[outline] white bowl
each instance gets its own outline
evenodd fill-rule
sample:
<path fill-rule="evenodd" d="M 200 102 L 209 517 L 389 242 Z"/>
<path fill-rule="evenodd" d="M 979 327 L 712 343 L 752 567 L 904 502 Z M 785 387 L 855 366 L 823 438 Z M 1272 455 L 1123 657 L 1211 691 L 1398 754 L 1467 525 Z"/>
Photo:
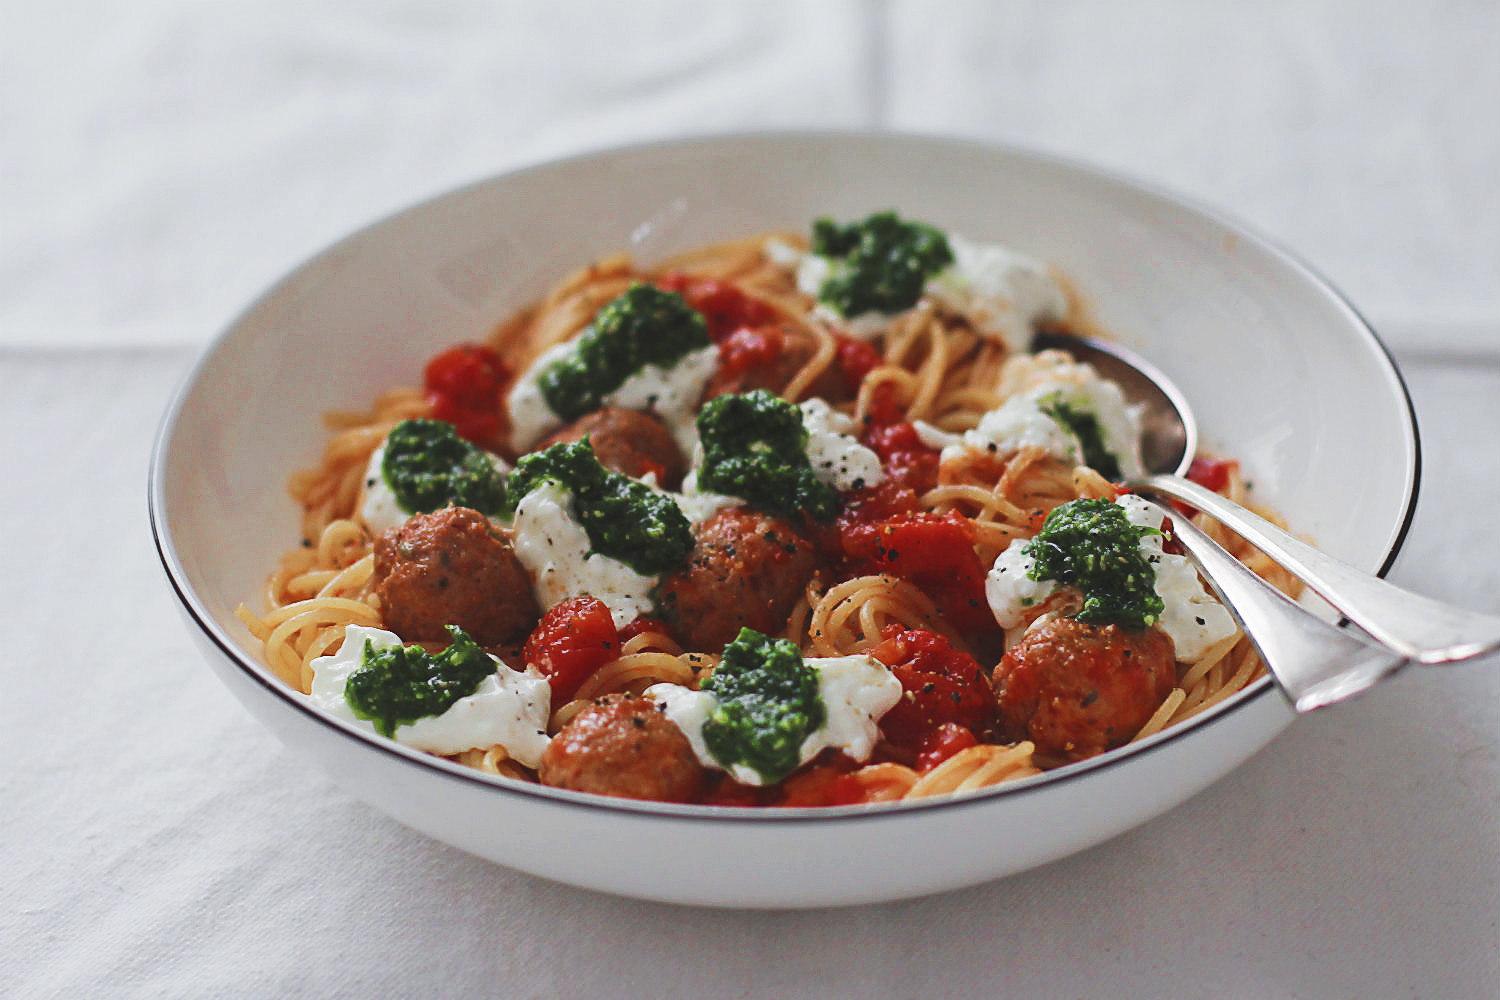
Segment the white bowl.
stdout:
<path fill-rule="evenodd" d="M 411 827 L 491 860 L 552 879 L 630 896 L 711 905 L 794 907 L 878 901 L 951 889 L 1022 870 L 1101 842 L 1187 799 L 1261 748 L 1294 717 L 1279 692 L 1265 678 L 1211 712 L 1131 747 L 970 797 L 893 807 L 763 811 L 627 802 L 505 782 L 363 733 L 320 714 L 261 665 L 256 643 L 232 614 L 238 601 L 253 602 L 282 551 L 297 537 L 297 511 L 283 488 L 289 472 L 315 462 L 325 436 L 319 415 L 330 408 L 364 409 L 382 389 L 419 380 L 420 364 L 440 347 L 483 336 L 500 319 L 589 258 L 626 247 L 644 261 L 707 242 L 774 228 L 805 229 L 817 215 L 852 218 L 886 206 L 971 237 L 1003 243 L 1053 263 L 1073 280 L 1103 327 L 1153 360 L 1194 400 L 1207 445 L 1243 460 L 1259 493 L 1329 552 L 1369 571 L 1389 568 L 1413 514 L 1420 461 L 1414 417 L 1400 376 L 1376 336 L 1341 297 L 1305 267 L 1244 229 L 1171 196 L 1087 167 L 1019 151 L 925 137 L 849 134 L 775 134 L 689 140 L 604 152 L 504 175 L 437 198 L 364 229 L 299 267 L 251 306 L 209 348 L 168 408 L 152 462 L 149 510 L 163 565 L 212 669 L 265 725 L 351 792 Z"/>

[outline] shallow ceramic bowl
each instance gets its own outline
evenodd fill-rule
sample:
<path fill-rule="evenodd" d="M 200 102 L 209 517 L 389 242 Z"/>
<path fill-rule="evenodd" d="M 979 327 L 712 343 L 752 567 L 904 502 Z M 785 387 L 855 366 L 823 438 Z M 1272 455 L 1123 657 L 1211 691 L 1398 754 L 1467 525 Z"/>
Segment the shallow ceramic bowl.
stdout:
<path fill-rule="evenodd" d="M 1243 459 L 1258 492 L 1331 553 L 1368 570 L 1385 570 L 1398 550 L 1414 508 L 1419 464 L 1415 423 L 1401 379 L 1378 339 L 1348 304 L 1307 268 L 1240 227 L 1160 192 L 1079 165 L 1008 149 L 920 137 L 842 134 L 783 134 L 692 140 L 605 152 L 500 176 L 424 203 L 357 233 L 301 266 L 257 301 L 212 344 L 169 406 L 152 463 L 149 510 L 162 561 L 211 668 L 267 727 L 354 794 L 407 825 L 485 858 L 552 879 L 630 896 L 712 905 L 795 907 L 887 900 L 959 887 L 1025 869 L 1103 841 L 1183 801 L 1251 756 L 1293 718 L 1280 693 L 1265 679 L 1212 712 L 1129 748 L 971 797 L 894 807 L 764 811 L 633 803 L 504 782 L 356 731 L 319 714 L 261 666 L 256 643 L 232 614 L 238 601 L 256 602 L 266 575 L 297 536 L 297 511 L 283 487 L 290 471 L 315 463 L 324 439 L 321 412 L 365 408 L 382 389 L 418 381 L 422 362 L 441 347 L 482 337 L 502 318 L 591 257 L 626 248 L 648 262 L 680 249 L 772 228 L 806 229 L 819 214 L 851 219 L 888 206 L 972 238 L 1003 243 L 1053 263 L 1071 278 L 1100 325 L 1156 362 L 1194 400 L 1207 447 Z"/>

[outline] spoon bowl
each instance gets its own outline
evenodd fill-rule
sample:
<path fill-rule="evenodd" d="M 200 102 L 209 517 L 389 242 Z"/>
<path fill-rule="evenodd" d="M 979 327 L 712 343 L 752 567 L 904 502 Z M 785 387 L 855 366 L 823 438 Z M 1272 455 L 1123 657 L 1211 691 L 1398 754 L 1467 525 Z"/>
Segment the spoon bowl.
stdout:
<path fill-rule="evenodd" d="M 1185 475 L 1197 451 L 1197 426 L 1186 398 L 1170 379 L 1144 358 L 1121 346 L 1104 340 L 1045 328 L 1037 333 L 1033 341 L 1033 350 L 1057 349 L 1065 351 L 1079 361 L 1089 364 L 1103 377 L 1119 385 L 1130 402 L 1139 406 L 1142 430 L 1142 460 L 1146 472 Z"/>

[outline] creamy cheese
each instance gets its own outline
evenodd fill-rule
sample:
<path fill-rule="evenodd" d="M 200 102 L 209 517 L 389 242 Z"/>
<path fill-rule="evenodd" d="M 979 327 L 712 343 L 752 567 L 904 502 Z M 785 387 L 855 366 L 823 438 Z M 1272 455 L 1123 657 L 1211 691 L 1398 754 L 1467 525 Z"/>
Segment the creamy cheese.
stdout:
<path fill-rule="evenodd" d="M 1042 410 L 1046 402 L 1059 396 L 1073 406 L 1096 416 L 1104 446 L 1119 464 L 1126 479 L 1142 475 L 1140 409 L 1128 403 L 1118 384 L 1099 377 L 1089 365 L 1069 366 L 1073 379 L 1041 382 L 1026 391 L 1010 397 L 1001 406 L 984 414 L 976 427 L 957 437 L 925 424 L 918 424 L 918 434 L 928 446 L 941 447 L 940 464 L 954 461 L 969 451 L 987 451 L 1004 459 L 1024 447 L 1034 447 L 1064 461 L 1075 463 L 1083 461 L 1082 445 L 1075 435 Z"/>
<path fill-rule="evenodd" d="M 550 686 L 546 679 L 530 672 L 518 672 L 494 656 L 496 671 L 483 679 L 472 694 L 460 699 L 440 714 L 395 727 L 395 741 L 420 750 L 443 755 L 499 745 L 515 760 L 527 767 L 535 768 L 549 740 L 546 730 L 550 709 Z M 360 666 L 366 641 L 377 650 L 402 646 L 400 638 L 389 631 L 350 624 L 339 652 L 312 660 L 313 679 L 308 699 L 324 712 L 371 733 L 377 733 L 374 723 L 356 716 L 344 695 L 348 677 Z"/>
<path fill-rule="evenodd" d="M 986 578 L 986 597 L 997 624 L 1008 631 L 1021 625 L 1027 611 L 1044 601 L 1056 590 L 1058 584 L 1051 580 L 1034 580 L 1029 576 L 1035 567 L 1035 560 L 1023 551 L 1029 539 L 1015 539 L 997 557 Z"/>
<path fill-rule="evenodd" d="M 514 453 L 523 454 L 545 435 L 562 426 L 562 419 L 553 411 L 543 395 L 539 381 L 541 373 L 557 362 L 572 357 L 577 351 L 577 338 L 551 346 L 543 353 L 514 381 L 507 398 L 507 410 L 511 426 L 511 446 Z"/>
<path fill-rule="evenodd" d="M 697 440 L 696 418 L 699 401 L 709 380 L 717 370 L 719 357 L 718 346 L 711 345 L 689 352 L 670 368 L 649 364 L 627 378 L 621 386 L 604 397 L 605 405 L 627 409 L 653 412 L 660 417 L 672 433 L 683 454 L 691 454 Z"/>
<path fill-rule="evenodd" d="M 835 263 L 832 259 L 816 254 L 801 252 L 777 242 L 778 251 L 772 252 L 768 244 L 768 259 L 794 272 L 799 291 L 816 299 L 833 271 Z M 900 314 L 889 314 L 877 311 L 870 311 L 855 317 L 846 317 L 826 303 L 818 302 L 811 315 L 827 325 L 837 327 L 847 335 L 860 340 L 871 340 L 883 334 Z"/>
<path fill-rule="evenodd" d="M 1029 351 L 1036 322 L 1046 319 L 1060 319 L 1067 309 L 1066 295 L 1040 262 L 999 245 L 973 242 L 949 233 L 948 242 L 955 261 L 926 284 L 925 293 L 937 305 L 965 317 L 981 335 L 1001 339 L 1013 354 Z"/>
<path fill-rule="evenodd" d="M 613 391 L 602 397 L 602 405 L 656 413 L 669 428 L 685 454 L 690 453 L 696 438 L 696 409 L 704 388 L 718 367 L 718 347 L 710 345 L 689 352 L 671 366 L 648 364 L 630 375 Z M 516 381 L 507 399 L 507 408 L 511 422 L 511 446 L 516 453 L 524 453 L 543 437 L 563 426 L 565 420 L 553 411 L 543 395 L 540 384 L 541 374 L 555 362 L 576 356 L 580 340 L 576 337 L 546 350 Z"/>
<path fill-rule="evenodd" d="M 392 528 L 398 527 L 411 517 L 412 513 L 403 508 L 385 478 L 382 468 L 386 447 L 383 442 L 372 454 L 366 468 L 363 495 L 359 509 L 360 516 L 373 536 L 378 537 Z M 488 454 L 489 459 L 500 473 L 508 473 L 512 467 L 498 455 Z"/>
<path fill-rule="evenodd" d="M 799 750 L 799 765 L 808 763 L 825 749 L 837 749 L 860 763 L 869 757 L 879 737 L 878 720 L 900 700 L 903 686 L 885 665 L 867 654 L 843 657 L 808 658 L 804 662 L 816 671 L 826 715 L 823 725 L 805 738 Z M 750 785 L 766 784 L 759 773 L 740 763 L 726 768 L 708 749 L 703 737 L 703 725 L 718 707 L 718 699 L 709 691 L 697 691 L 673 684 L 659 683 L 648 687 L 643 694 L 661 706 L 665 715 L 682 731 L 703 767 L 727 771 L 737 782 Z"/>
<path fill-rule="evenodd" d="M 1176 660 L 1190 664 L 1236 633 L 1238 627 L 1228 610 L 1206 590 L 1188 557 L 1163 552 L 1164 536 L 1157 534 L 1140 538 L 1138 545 L 1155 572 L 1154 589 L 1165 605 L 1157 625 L 1173 640 Z M 1036 562 L 1023 551 L 1029 540 L 1017 539 L 998 555 L 986 578 L 986 597 L 998 625 L 1010 631 L 1021 625 L 1027 611 L 1050 596 L 1059 585 L 1056 581 L 1029 579 Z M 1131 523 L 1160 530 L 1163 516 L 1140 497 L 1126 494 L 1117 500 Z"/>
<path fill-rule="evenodd" d="M 1237 633 L 1237 625 L 1229 611 L 1206 590 L 1191 560 L 1186 555 L 1170 554 L 1163 552 L 1164 539 L 1162 535 L 1149 535 L 1140 540 L 1141 549 L 1156 570 L 1155 590 L 1166 606 L 1158 624 L 1173 641 L 1178 661 L 1195 663 L 1214 647 Z M 1132 524 L 1161 529 L 1163 515 L 1145 500 L 1133 495 L 1124 495 L 1117 500 Z"/>
<path fill-rule="evenodd" d="M 975 242 L 949 232 L 946 237 L 954 258 L 953 263 L 928 281 L 923 289 L 924 300 L 965 318 L 979 334 L 1001 340 L 1012 353 L 1029 351 L 1035 325 L 1041 320 L 1062 318 L 1068 306 L 1065 293 L 1039 261 L 999 245 Z M 799 291 L 816 299 L 837 263 L 818 254 L 804 253 L 776 240 L 766 244 L 766 259 L 794 273 Z M 868 340 L 883 334 L 900 314 L 869 313 L 847 318 L 822 302 L 814 309 L 814 316 L 856 338 Z"/>
<path fill-rule="evenodd" d="M 519 502 L 512 525 L 514 553 L 531 575 L 535 597 L 544 610 L 573 597 L 591 595 L 609 607 L 615 627 L 621 627 L 655 609 L 650 593 L 658 578 L 640 574 L 623 562 L 593 551 L 585 528 L 574 519 L 572 493 L 550 480 L 528 493 Z"/>
<path fill-rule="evenodd" d="M 728 495 L 702 491 L 698 490 L 696 468 L 684 478 L 681 493 L 670 495 L 691 525 L 696 526 L 711 519 L 719 510 L 727 507 L 743 505 L 744 501 L 740 498 Z"/>
<path fill-rule="evenodd" d="M 807 455 L 815 477 L 841 492 L 851 492 L 879 482 L 885 478 L 879 456 L 859 442 L 853 433 L 859 426 L 854 419 L 831 408 L 827 402 L 819 398 L 811 398 L 800 404 L 803 424 L 808 433 Z"/>

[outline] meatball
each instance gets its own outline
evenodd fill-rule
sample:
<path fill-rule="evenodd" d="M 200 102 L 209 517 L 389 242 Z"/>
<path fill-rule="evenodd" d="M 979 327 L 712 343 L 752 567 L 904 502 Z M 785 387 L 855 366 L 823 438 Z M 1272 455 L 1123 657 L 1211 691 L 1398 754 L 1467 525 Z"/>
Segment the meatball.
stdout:
<path fill-rule="evenodd" d="M 509 538 L 495 529 L 484 515 L 469 508 L 449 507 L 436 512 L 411 516 L 405 523 L 384 533 L 375 544 L 374 579 L 385 625 L 406 640 L 447 640 L 445 625 L 461 627 L 481 645 L 492 646 L 523 638 L 540 616 L 529 575 L 513 551 Z"/>
<path fill-rule="evenodd" d="M 695 547 L 685 566 L 662 579 L 657 589 L 658 604 L 681 642 L 689 649 L 717 652 L 745 626 L 771 635 L 781 631 L 791 610 L 819 565 L 814 545 L 785 521 L 738 506 L 721 510 L 694 529 Z"/>
<path fill-rule="evenodd" d="M 540 759 L 538 775 L 544 785 L 625 798 L 675 802 L 690 802 L 699 796 L 707 774 L 685 736 L 656 703 L 644 697 L 613 694 L 598 699 L 578 713 L 552 739 Z"/>
<path fill-rule="evenodd" d="M 1114 625 L 1093 625 L 1058 615 L 1040 617 L 1003 656 L 993 675 L 1003 732 L 1008 738 L 1033 740 L 1039 755 L 1069 761 L 1085 759 L 1126 743 L 1148 720 L 1174 686 L 1177 678 L 1173 642 L 1161 629 L 1129 629 Z"/>
<path fill-rule="evenodd" d="M 654 415 L 625 409 L 605 408 L 586 415 L 548 437 L 537 446 L 538 450 L 554 444 L 574 442 L 588 436 L 596 456 L 602 465 L 632 478 L 641 479 L 649 472 L 656 472 L 658 486 L 674 490 L 687 470 L 684 456 L 666 425 Z"/>

